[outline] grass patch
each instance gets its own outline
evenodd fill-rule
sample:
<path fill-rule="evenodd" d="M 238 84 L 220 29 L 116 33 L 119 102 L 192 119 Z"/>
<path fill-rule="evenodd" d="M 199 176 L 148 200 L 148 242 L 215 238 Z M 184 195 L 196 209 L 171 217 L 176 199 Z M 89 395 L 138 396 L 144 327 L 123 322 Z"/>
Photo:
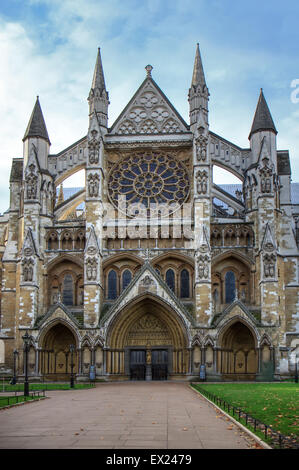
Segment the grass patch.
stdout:
<path fill-rule="evenodd" d="M 33 391 L 36 390 L 71 390 L 70 384 L 68 383 L 46 383 L 40 382 L 42 383 L 34 383 L 29 384 L 29 390 Z M 2 390 L 5 392 L 24 391 L 24 384 L 22 383 L 17 383 L 16 385 L 4 384 L 4 390 L 3 390 L 3 386 L 0 387 L 0 390 Z M 95 385 L 92 383 L 79 383 L 75 384 L 74 389 L 86 389 L 93 388 Z"/>
<path fill-rule="evenodd" d="M 247 384 L 238 383 L 234 384 L 207 384 L 193 385 L 194 388 L 200 391 L 205 391 L 209 392 L 233 406 L 242 410 L 267 425 L 272 429 L 299 442 L 299 385 L 294 383 L 273 383 L 269 384 L 257 383 Z M 260 437 L 264 439 L 264 434 L 257 431 L 256 434 Z M 252 430 L 252 426 L 247 426 Z M 232 411 L 229 415 L 233 416 Z"/>
<path fill-rule="evenodd" d="M 24 403 L 24 402 L 37 400 L 42 398 L 43 397 L 35 396 L 34 397 L 30 396 L 17 395 L 15 396 L 1 396 L 0 399 L 0 409 L 7 406 L 11 406 L 20 403 Z"/>

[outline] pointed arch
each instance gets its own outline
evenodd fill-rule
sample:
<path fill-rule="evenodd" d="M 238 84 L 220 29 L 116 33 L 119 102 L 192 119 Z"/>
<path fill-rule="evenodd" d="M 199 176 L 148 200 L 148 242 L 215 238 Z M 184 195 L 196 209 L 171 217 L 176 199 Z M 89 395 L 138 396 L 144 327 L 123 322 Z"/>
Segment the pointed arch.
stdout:
<path fill-rule="evenodd" d="M 230 327 L 236 323 L 240 322 L 241 323 L 245 325 L 250 331 L 254 339 L 256 349 L 258 347 L 260 336 L 257 329 L 254 324 L 242 316 L 238 314 L 225 320 L 225 319 L 221 322 L 218 325 L 218 330 L 217 334 L 215 338 L 215 346 L 220 347 L 222 342 L 223 336 Z"/>
<path fill-rule="evenodd" d="M 201 348 L 203 345 L 203 338 L 198 334 L 196 334 L 193 338 L 191 343 L 191 347 L 193 347 L 197 345 L 198 346 Z"/>

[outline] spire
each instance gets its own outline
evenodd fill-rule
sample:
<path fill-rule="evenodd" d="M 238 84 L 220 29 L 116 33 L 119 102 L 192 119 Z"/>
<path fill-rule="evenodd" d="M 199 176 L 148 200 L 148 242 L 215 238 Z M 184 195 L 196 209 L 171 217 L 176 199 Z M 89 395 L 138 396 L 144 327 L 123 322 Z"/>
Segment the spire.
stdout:
<path fill-rule="evenodd" d="M 89 104 L 89 115 L 91 116 L 96 113 L 101 127 L 107 128 L 108 122 L 108 113 L 109 97 L 108 93 L 106 89 L 103 69 L 101 57 L 100 48 L 98 48 L 98 52 L 93 77 L 91 88 L 88 98 Z"/>
<path fill-rule="evenodd" d="M 100 48 L 98 48 L 98 52 L 97 57 L 92 83 L 91 89 L 96 90 L 94 89 L 99 89 L 101 92 L 106 89 L 102 63 L 100 51 Z"/>
<path fill-rule="evenodd" d="M 39 137 L 44 139 L 48 141 L 49 145 L 51 143 L 50 142 L 46 126 L 44 119 L 39 101 L 39 97 L 37 96 L 36 102 L 29 121 L 23 140 L 24 142 L 27 138 L 32 137 Z"/>
<path fill-rule="evenodd" d="M 208 108 L 209 92 L 206 84 L 200 51 L 198 42 L 197 44 L 191 85 L 188 96 L 190 121 L 191 131 L 195 132 L 198 123 L 198 119 L 204 120 L 206 128 L 208 125 Z"/>
<path fill-rule="evenodd" d="M 253 133 L 261 131 L 270 130 L 277 134 L 277 131 L 274 124 L 270 111 L 264 96 L 262 88 L 261 88 L 258 102 L 254 117 L 250 134 L 248 139 L 250 139 Z"/>
<path fill-rule="evenodd" d="M 195 86 L 202 85 L 200 86 L 206 85 L 203 67 L 199 47 L 199 43 L 197 43 L 195 59 L 194 64 L 192 79 L 191 86 Z"/>

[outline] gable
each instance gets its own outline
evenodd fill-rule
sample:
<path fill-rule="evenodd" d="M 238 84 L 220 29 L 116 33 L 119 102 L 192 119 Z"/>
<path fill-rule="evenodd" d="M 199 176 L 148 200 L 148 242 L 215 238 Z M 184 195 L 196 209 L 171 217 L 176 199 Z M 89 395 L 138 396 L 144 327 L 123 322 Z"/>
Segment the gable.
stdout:
<path fill-rule="evenodd" d="M 227 321 L 236 317 L 243 318 L 245 321 L 253 326 L 258 323 L 257 319 L 253 316 L 244 304 L 240 300 L 236 300 L 231 304 L 219 315 L 215 316 L 212 323 L 214 327 L 221 328 Z"/>
<path fill-rule="evenodd" d="M 131 302 L 145 295 L 149 295 L 162 301 L 173 309 L 178 315 L 184 323 L 189 329 L 193 322 L 193 319 L 184 306 L 149 263 L 145 263 L 137 275 L 133 278 L 131 282 L 100 321 L 101 325 L 105 325 L 104 329 L 107 329 L 113 318 Z"/>
<path fill-rule="evenodd" d="M 36 327 L 45 329 L 44 328 L 54 320 L 63 320 L 67 323 L 68 323 L 72 324 L 76 329 L 80 326 L 78 322 L 71 313 L 63 304 L 59 303 L 55 304 L 56 305 L 51 306 L 49 310 L 46 315 L 45 315 L 37 321 Z"/>
<path fill-rule="evenodd" d="M 115 122 L 110 130 L 110 134 L 117 135 L 134 135 L 138 134 L 143 135 L 168 134 L 173 134 L 189 132 L 188 126 L 183 119 L 175 109 L 161 90 L 151 77 L 147 77 L 142 84 L 126 107 Z"/>

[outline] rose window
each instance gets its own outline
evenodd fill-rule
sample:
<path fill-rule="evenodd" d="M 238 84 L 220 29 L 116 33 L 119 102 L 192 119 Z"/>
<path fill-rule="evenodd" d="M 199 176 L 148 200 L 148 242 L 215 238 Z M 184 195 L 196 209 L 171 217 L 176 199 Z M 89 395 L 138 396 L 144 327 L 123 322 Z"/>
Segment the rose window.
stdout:
<path fill-rule="evenodd" d="M 145 153 L 139 153 L 125 158 L 120 162 L 113 166 L 108 176 L 109 197 L 116 207 L 120 196 L 125 197 L 127 204 L 131 204 L 142 203 L 147 209 L 152 204 L 163 204 L 178 203 L 180 206 L 186 199 L 189 192 L 189 180 L 186 168 L 171 155 L 164 153 L 147 152 Z"/>

